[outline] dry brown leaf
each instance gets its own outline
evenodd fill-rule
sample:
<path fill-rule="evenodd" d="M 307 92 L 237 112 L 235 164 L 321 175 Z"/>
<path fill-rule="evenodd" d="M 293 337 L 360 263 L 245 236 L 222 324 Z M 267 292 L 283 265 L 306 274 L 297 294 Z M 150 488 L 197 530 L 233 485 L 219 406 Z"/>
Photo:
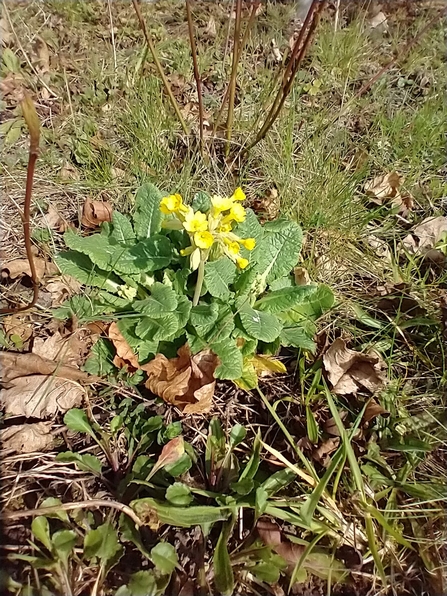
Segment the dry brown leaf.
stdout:
<path fill-rule="evenodd" d="M 211 38 L 215 38 L 217 33 L 216 24 L 214 17 L 211 15 L 207 24 L 205 31 L 206 35 L 210 37 Z"/>
<path fill-rule="evenodd" d="M 325 422 L 323 426 L 323 430 L 328 434 L 339 437 L 340 436 L 340 431 L 335 421 L 334 417 L 329 417 Z M 348 412 L 344 410 L 340 410 L 338 413 L 340 418 L 342 422 L 347 418 Z"/>
<path fill-rule="evenodd" d="M 366 406 L 362 421 L 364 424 L 368 424 L 373 419 L 380 415 L 386 418 L 390 416 L 390 412 L 384 408 L 373 399 L 371 399 Z"/>
<path fill-rule="evenodd" d="M 76 333 L 64 339 L 58 330 L 51 336 L 47 338 L 35 338 L 33 346 L 32 353 L 44 358 L 62 363 L 66 365 L 79 366 L 84 361 L 87 344 L 85 334 L 83 334 L 81 329 Z"/>
<path fill-rule="evenodd" d="M 255 201 L 253 205 L 253 209 L 263 218 L 270 220 L 277 218 L 279 214 L 280 210 L 280 200 L 279 196 L 278 191 L 274 186 L 268 191 L 267 191 L 264 197 Z"/>
<path fill-rule="evenodd" d="M 395 170 L 391 173 L 375 177 L 372 181 L 365 183 L 365 192 L 373 203 L 380 205 L 390 202 L 393 205 L 399 207 L 399 212 L 402 216 L 406 217 L 413 206 L 414 201 L 412 196 L 408 194 L 404 196 L 401 195 L 400 189 L 403 179 Z"/>
<path fill-rule="evenodd" d="M 0 436 L 3 450 L 7 452 L 30 453 L 43 451 L 53 445 L 53 436 L 51 433 L 52 423 L 38 422 L 40 423 L 17 425 L 4 428 L 0 431 Z"/>
<path fill-rule="evenodd" d="M 272 55 L 275 62 L 277 63 L 281 63 L 283 58 L 280 50 L 279 49 L 275 39 L 272 39 L 270 42 Z"/>
<path fill-rule="evenodd" d="M 114 365 L 123 364 L 136 370 L 140 367 L 137 357 L 128 343 L 121 333 L 116 323 L 112 322 L 108 330 L 108 336 L 115 348 L 117 353 L 116 364 L 114 358 Z M 120 369 L 123 366 L 119 366 Z"/>
<path fill-rule="evenodd" d="M 78 171 L 70 162 L 66 162 L 64 166 L 61 168 L 60 173 L 60 177 L 64 180 L 79 180 L 80 176 Z"/>
<path fill-rule="evenodd" d="M 208 349 L 192 356 L 188 346 L 184 345 L 179 349 L 177 358 L 168 359 L 162 354 L 157 354 L 153 360 L 140 368 L 147 372 L 148 378 L 145 385 L 151 391 L 166 401 L 183 409 L 186 414 L 207 412 L 211 409 L 215 386 L 214 372 L 218 364 L 218 357 Z"/>
<path fill-rule="evenodd" d="M 388 30 L 388 24 L 386 15 L 381 11 L 375 15 L 371 18 L 369 20 L 369 25 L 371 29 L 374 29 L 381 32 L 387 32 Z"/>
<path fill-rule="evenodd" d="M 3 17 L 1 18 L 0 19 L 0 41 L 3 46 L 7 46 L 10 45 L 13 39 L 13 35 L 10 29 L 8 21 Z"/>
<path fill-rule="evenodd" d="M 348 349 L 344 340 L 338 337 L 332 344 L 323 356 L 323 361 L 330 383 L 332 384 L 334 393 L 342 395 L 351 394 L 356 395 L 360 388 L 364 388 L 373 393 L 383 388 L 386 383 L 386 376 L 382 370 L 385 366 L 381 358 L 376 354 L 369 355 L 361 353 Z"/>
<path fill-rule="evenodd" d="M 47 212 L 44 217 L 44 221 L 48 228 L 56 230 L 60 232 L 65 232 L 71 226 L 52 205 L 50 205 Z"/>
<path fill-rule="evenodd" d="M 302 545 L 296 544 L 286 539 L 283 539 L 282 533 L 278 525 L 264 518 L 260 518 L 256 525 L 256 530 L 259 536 L 266 546 L 269 546 L 289 564 L 289 573 L 294 567 L 303 554 L 304 548 Z"/>
<path fill-rule="evenodd" d="M 111 222 L 113 209 L 110 203 L 101 201 L 93 201 L 89 199 L 86 199 L 83 209 L 83 213 L 81 221 L 82 225 L 91 229 L 98 227 L 103 222 Z"/>
<path fill-rule="evenodd" d="M 447 216 L 440 216 L 436 217 L 429 217 L 425 219 L 413 229 L 411 233 L 404 238 L 403 245 L 411 254 L 424 253 L 433 248 L 441 240 L 444 235 L 447 235 Z"/>
<path fill-rule="evenodd" d="M 39 375 L 18 377 L 8 387 L 0 390 L 0 402 L 7 415 L 42 419 L 53 416 L 60 412 L 65 412 L 73 407 L 80 406 L 83 400 L 84 390 L 79 384 L 69 380 L 51 376 Z"/>
<path fill-rule="evenodd" d="M 309 285 L 311 280 L 309 275 L 307 271 L 304 267 L 295 267 L 293 271 L 294 275 L 295 283 L 298 286 Z"/>
<path fill-rule="evenodd" d="M 20 74 L 8 72 L 8 74 L 0 80 L 0 93 L 4 101 L 6 101 L 8 105 L 15 106 L 21 102 L 25 98 L 24 78 Z"/>
<path fill-rule="evenodd" d="M 89 383 L 97 382 L 99 378 L 95 377 L 72 366 L 64 365 L 60 365 L 59 363 L 32 353 L 22 353 L 1 351 L 0 354 L 0 382 L 5 386 L 15 379 L 29 375 L 51 375 L 75 381 Z"/>
<path fill-rule="evenodd" d="M 75 278 L 68 275 L 61 275 L 60 277 L 46 284 L 45 289 L 51 294 L 52 302 L 52 306 L 55 307 L 60 305 L 73 295 L 79 294 L 82 287 L 82 284 Z"/>
<path fill-rule="evenodd" d="M 319 462 L 322 466 L 327 467 L 331 460 L 330 456 L 338 447 L 340 443 L 340 437 L 331 437 L 326 440 L 317 448 L 313 451 L 312 455 L 315 460 Z"/>
<path fill-rule="evenodd" d="M 2 264 L 2 277 L 8 277 L 12 279 L 16 279 L 20 276 L 25 275 L 31 277 L 31 272 L 29 262 L 27 259 L 16 259 Z M 45 274 L 46 270 L 46 264 L 45 260 L 38 258 L 34 258 L 34 263 L 36 271 L 37 280 L 41 280 Z"/>
<path fill-rule="evenodd" d="M 50 53 L 47 45 L 44 39 L 40 36 L 36 36 L 35 40 L 35 48 L 38 58 L 39 65 L 38 69 L 41 75 L 49 74 L 50 70 Z"/>
<path fill-rule="evenodd" d="M 2 322 L 5 332 L 8 337 L 17 336 L 22 342 L 26 342 L 33 334 L 33 327 L 31 322 L 28 316 L 24 314 L 15 314 L 3 318 Z"/>

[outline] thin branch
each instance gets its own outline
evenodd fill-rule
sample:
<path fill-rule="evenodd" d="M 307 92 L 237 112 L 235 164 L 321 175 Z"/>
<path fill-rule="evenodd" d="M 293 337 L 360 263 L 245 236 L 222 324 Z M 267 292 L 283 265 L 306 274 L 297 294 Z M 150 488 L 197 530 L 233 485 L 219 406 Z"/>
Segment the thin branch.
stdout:
<path fill-rule="evenodd" d="M 114 30 L 112 13 L 111 6 L 111 0 L 108 0 L 108 9 L 110 26 L 111 34 L 111 39 L 113 51 L 114 68 L 115 72 L 117 68 L 117 59 L 116 48 Z"/>
<path fill-rule="evenodd" d="M 260 0 L 256 0 L 253 4 L 250 16 L 240 46 L 240 52 L 242 52 L 247 42 L 249 33 L 253 25 L 256 16 L 256 12 L 259 7 L 261 2 Z M 223 111 L 227 100 L 230 88 L 230 84 L 226 88 L 219 111 L 215 119 L 213 130 L 213 135 L 215 135 L 222 116 Z M 239 55 L 238 59 L 239 61 L 240 57 Z"/>
<path fill-rule="evenodd" d="M 264 123 L 253 142 L 243 151 L 245 153 L 252 148 L 264 138 L 279 115 L 286 100 L 291 90 L 294 79 L 310 45 L 322 11 L 328 0 L 314 0 L 305 21 L 309 22 L 308 17 L 313 17 L 301 47 L 297 46 L 301 36 L 301 32 L 293 51 L 286 72 L 290 74 L 286 82 L 283 78 L 283 85 L 279 90 L 271 109 L 264 122 Z M 311 10 L 315 5 L 315 10 Z"/>
<path fill-rule="evenodd" d="M 162 81 L 169 98 L 172 106 L 174 109 L 185 134 L 189 134 L 189 131 L 181 113 L 180 108 L 176 100 L 158 57 L 154 44 L 147 28 L 146 23 L 142 15 L 138 1 L 139 0 L 132 0 L 133 5 L 148 46 L 150 50 L 159 75 Z"/>
<path fill-rule="evenodd" d="M 229 93 L 229 103 L 227 121 L 227 128 L 226 137 L 227 141 L 226 148 L 226 155 L 230 154 L 229 153 L 231 136 L 234 117 L 234 105 L 236 89 L 236 84 L 237 70 L 240 52 L 239 53 L 240 35 L 241 14 L 242 8 L 242 0 L 236 0 L 236 14 L 234 30 L 232 69 L 230 78 Z"/>
<path fill-rule="evenodd" d="M 31 277 L 33 288 L 33 298 L 29 304 L 18 308 L 4 308 L 0 309 L 0 313 L 4 314 L 21 312 L 33 307 L 37 303 L 39 289 L 38 280 L 32 248 L 30 227 L 31 211 L 31 201 L 35 167 L 39 151 L 40 129 L 40 122 L 32 100 L 27 94 L 21 103 L 22 112 L 30 134 L 30 144 L 27 171 L 25 197 L 23 214 L 21 214 L 23 227 L 26 255 L 29 262 Z"/>
<path fill-rule="evenodd" d="M 49 514 L 72 510 L 90 508 L 107 507 L 115 509 L 127 515 L 138 526 L 143 524 L 131 507 L 120 502 L 102 499 L 93 499 L 93 500 L 65 503 L 56 506 L 44 507 L 37 509 L 33 509 L 22 511 L 5 511 L 0 514 L 0 519 L 7 522 L 23 518 Z"/>
<path fill-rule="evenodd" d="M 199 71 L 195 39 L 193 27 L 193 23 L 190 4 L 190 0 L 186 0 L 186 9 L 190 44 L 193 62 L 194 77 L 196 84 L 198 98 L 199 118 L 199 127 L 200 149 L 201 154 L 203 158 L 204 144 L 204 115 L 201 78 Z"/>

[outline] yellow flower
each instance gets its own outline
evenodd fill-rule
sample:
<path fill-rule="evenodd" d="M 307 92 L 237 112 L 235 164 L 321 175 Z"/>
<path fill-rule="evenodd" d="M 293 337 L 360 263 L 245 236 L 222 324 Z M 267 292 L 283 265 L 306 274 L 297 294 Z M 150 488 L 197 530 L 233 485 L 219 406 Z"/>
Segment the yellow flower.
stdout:
<path fill-rule="evenodd" d="M 191 254 L 193 251 L 194 249 L 191 245 L 190 247 L 183 249 L 180 250 L 180 255 L 183 256 L 187 256 Z"/>
<path fill-rule="evenodd" d="M 197 248 L 191 253 L 190 260 L 190 265 L 191 271 L 193 271 L 197 270 L 200 264 L 201 260 L 201 252 L 199 248 Z"/>
<path fill-rule="evenodd" d="M 214 242 L 214 237 L 210 232 L 206 231 L 203 231 L 194 233 L 194 242 L 197 247 L 203 249 L 207 249 L 211 247 Z"/>
<path fill-rule="evenodd" d="M 175 212 L 179 210 L 183 207 L 182 198 L 180 194 L 174 194 L 163 198 L 160 203 L 160 209 L 162 213 L 166 214 L 170 214 Z"/>
<path fill-rule="evenodd" d="M 234 192 L 232 198 L 233 200 L 238 201 L 244 201 L 246 198 L 246 196 L 242 189 L 239 186 Z"/>
<path fill-rule="evenodd" d="M 220 233 L 227 233 L 231 232 L 232 227 L 230 222 L 225 224 L 221 224 L 217 229 L 217 232 Z"/>
<path fill-rule="evenodd" d="M 250 251 L 254 249 L 256 245 L 256 240 L 253 238 L 249 238 L 245 239 L 240 239 L 240 244 Z"/>
<path fill-rule="evenodd" d="M 248 260 L 242 257 L 240 257 L 236 259 L 237 266 L 241 269 L 245 269 L 248 266 L 249 262 Z"/>
<path fill-rule="evenodd" d="M 211 200 L 212 205 L 214 209 L 215 213 L 220 213 L 231 209 L 233 205 L 233 199 L 228 197 L 213 196 Z"/>
<path fill-rule="evenodd" d="M 191 208 L 185 213 L 183 225 L 186 230 L 191 233 L 207 231 L 208 225 L 207 216 L 203 213 L 199 211 L 194 212 L 192 208 Z"/>
<path fill-rule="evenodd" d="M 224 240 L 227 247 L 228 252 L 234 255 L 235 255 L 239 254 L 240 248 L 239 243 L 226 240 L 226 239 Z"/>
<path fill-rule="evenodd" d="M 246 211 L 244 207 L 239 203 L 235 203 L 232 207 L 228 216 L 227 217 L 232 220 L 234 220 L 239 223 L 244 221 L 246 217 Z"/>

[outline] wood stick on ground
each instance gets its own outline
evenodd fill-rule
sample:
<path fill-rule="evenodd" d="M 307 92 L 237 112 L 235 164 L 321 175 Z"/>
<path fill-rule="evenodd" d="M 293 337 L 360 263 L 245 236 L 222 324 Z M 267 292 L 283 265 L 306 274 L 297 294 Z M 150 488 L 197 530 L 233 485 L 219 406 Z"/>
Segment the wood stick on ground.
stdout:
<path fill-rule="evenodd" d="M 226 129 L 227 127 L 226 136 L 227 141 L 226 146 L 226 155 L 228 156 L 229 152 L 234 116 L 234 105 L 236 90 L 236 84 L 237 70 L 240 54 L 240 26 L 241 22 L 242 0 L 236 0 L 236 14 L 234 30 L 232 67 L 229 88 L 229 103 Z"/>
<path fill-rule="evenodd" d="M 156 68 L 170 100 L 172 106 L 176 114 L 185 134 L 189 135 L 189 131 L 181 113 L 180 108 L 170 86 L 169 82 L 167 79 L 162 66 L 158 58 L 154 44 L 148 30 L 140 8 L 138 0 L 132 0 L 133 5 L 136 13 L 147 44 L 151 52 Z"/>

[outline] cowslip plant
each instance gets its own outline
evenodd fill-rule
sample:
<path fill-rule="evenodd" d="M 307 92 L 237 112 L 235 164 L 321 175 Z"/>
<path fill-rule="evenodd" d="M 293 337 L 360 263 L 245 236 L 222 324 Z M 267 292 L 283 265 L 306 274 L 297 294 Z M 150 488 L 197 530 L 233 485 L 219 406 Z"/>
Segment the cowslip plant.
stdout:
<path fill-rule="evenodd" d="M 113 320 L 141 366 L 160 353 L 171 358 L 187 342 L 193 355 L 208 347 L 217 354 L 220 363 L 215 372 L 216 378 L 236 380 L 242 387 L 251 388 L 257 385 L 257 374 L 268 359 L 259 359 L 258 355 L 275 355 L 282 346 L 314 350 L 315 319 L 333 305 L 333 294 L 326 285 L 296 285 L 292 270 L 298 263 L 302 242 L 302 230 L 296 223 L 285 217 L 261 225 L 254 211 L 243 206 L 245 194 L 238 188 L 231 197 L 210 196 L 202 192 L 195 195 L 190 206 L 186 205 L 179 194 L 164 195 L 152 184 L 144 184 L 137 193 L 134 213 L 130 218 L 115 210 L 111 222 L 102 224 L 100 232 L 83 238 L 70 229 L 63 237 L 69 250 L 58 254 L 56 261 L 62 273 L 73 276 L 90 288 L 87 294 L 72 297 L 55 314 L 61 318 L 75 316 L 79 320 Z M 107 340 L 102 338 L 95 345 L 85 370 L 108 375 L 117 371 L 114 346 Z"/>

